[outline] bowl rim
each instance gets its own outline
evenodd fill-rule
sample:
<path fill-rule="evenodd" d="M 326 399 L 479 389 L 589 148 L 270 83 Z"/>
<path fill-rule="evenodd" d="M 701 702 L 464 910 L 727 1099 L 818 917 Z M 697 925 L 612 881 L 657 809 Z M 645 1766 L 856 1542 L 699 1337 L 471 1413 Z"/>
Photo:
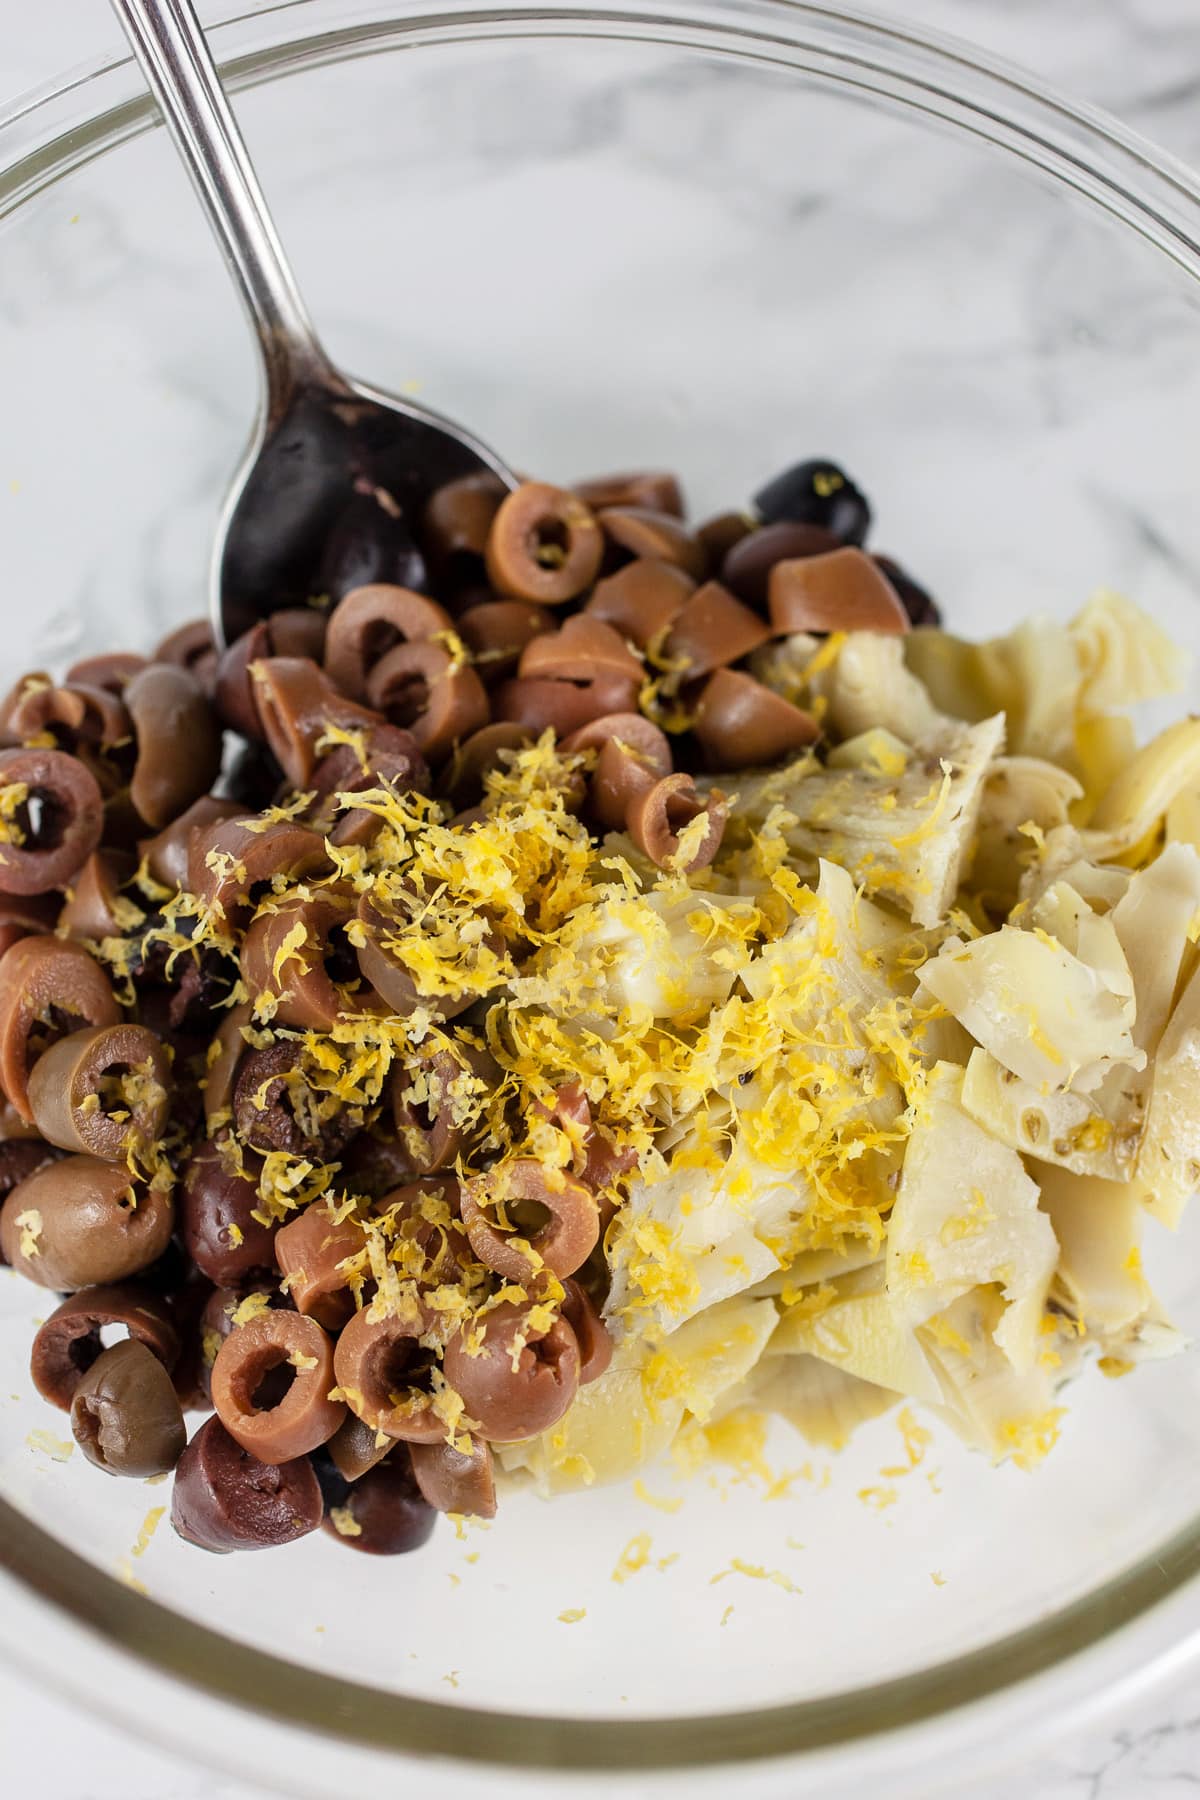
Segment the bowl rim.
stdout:
<path fill-rule="evenodd" d="M 303 17 L 323 0 L 249 0 L 252 11 L 224 12 L 207 22 L 228 90 L 236 92 L 315 64 L 377 53 L 402 36 L 409 47 L 487 36 L 591 36 L 677 43 L 731 52 L 731 39 L 740 38 L 742 59 L 775 62 L 829 77 L 833 63 L 842 66 L 842 84 L 959 126 L 1055 176 L 1137 232 L 1200 280 L 1200 173 L 1099 106 L 1067 97 L 1025 69 L 950 33 L 917 30 L 866 10 L 823 5 L 817 0 L 630 0 L 623 6 L 599 0 L 507 0 L 410 0 L 340 0 L 340 10 L 357 16 L 333 29 L 303 30 Z M 0 216 L 102 152 L 159 125 L 157 110 L 130 55 L 109 53 L 81 62 L 0 107 Z M 64 100 L 96 90 L 113 96 L 68 125 L 61 118 Z M 279 19 L 286 25 L 283 37 L 265 29 Z M 956 91 L 955 80 L 969 82 L 975 93 Z"/>
<path fill-rule="evenodd" d="M 1050 1615 L 952 1660 L 843 1693 L 733 1713 L 641 1720 L 524 1715 L 409 1697 L 311 1669 L 221 1635 L 105 1574 L 0 1497 L 0 1568 L 60 1616 L 209 1697 L 359 1747 L 533 1772 L 676 1771 L 826 1752 L 913 1728 L 1015 1688 L 1114 1638 L 1185 1588 L 1200 1603 L 1200 1517 L 1146 1557 Z M 937 119 L 1033 164 L 1136 232 L 1200 282 L 1200 176 L 1100 109 L 1066 99 L 1033 76 L 954 37 L 807 0 L 644 0 L 613 7 L 585 0 L 491 6 L 487 0 L 437 0 L 424 11 L 396 0 L 348 0 L 345 23 L 305 30 L 314 0 L 273 0 L 270 5 L 224 16 L 210 27 L 226 79 L 234 92 L 312 67 L 403 46 L 581 36 L 699 48 L 780 66 Z M 0 219 L 87 162 L 159 124 L 129 55 L 105 55 L 80 64 L 0 108 Z M 1200 1658 L 1200 1608 L 1197 1603 L 1174 1650 L 1192 1661 Z"/>

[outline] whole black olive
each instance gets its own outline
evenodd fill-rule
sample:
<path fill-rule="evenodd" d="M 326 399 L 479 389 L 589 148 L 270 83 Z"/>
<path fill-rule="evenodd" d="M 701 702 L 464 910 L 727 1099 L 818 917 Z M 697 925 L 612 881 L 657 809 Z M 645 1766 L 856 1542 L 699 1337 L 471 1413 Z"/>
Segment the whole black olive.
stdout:
<path fill-rule="evenodd" d="M 322 1529 L 347 1547 L 371 1555 L 400 1555 L 419 1548 L 432 1533 L 436 1516 L 417 1486 L 407 1445 L 399 1444 L 386 1461 L 367 1471 L 354 1484 L 348 1484 L 344 1502 L 329 1509 Z"/>
<path fill-rule="evenodd" d="M 754 504 L 764 524 L 782 521 L 815 525 L 831 531 L 846 544 L 862 546 L 872 518 L 869 502 L 850 477 L 836 464 L 826 459 L 813 459 L 795 465 L 773 478 L 754 497 Z"/>
<path fill-rule="evenodd" d="M 913 626 L 938 626 L 941 622 L 941 611 L 932 596 L 889 556 L 877 555 L 873 558 L 897 592 Z"/>

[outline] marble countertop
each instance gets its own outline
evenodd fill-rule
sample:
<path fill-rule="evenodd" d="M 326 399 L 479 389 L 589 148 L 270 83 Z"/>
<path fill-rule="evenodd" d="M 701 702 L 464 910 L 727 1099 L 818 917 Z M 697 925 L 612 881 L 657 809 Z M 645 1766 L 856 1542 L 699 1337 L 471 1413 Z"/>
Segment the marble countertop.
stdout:
<path fill-rule="evenodd" d="M 1200 162 L 1200 8 L 1191 0 L 873 0 L 876 13 L 903 16 L 908 23 L 948 31 L 1033 68 L 1062 88 L 1106 107 L 1195 165 Z M 46 1800 L 263 1800 L 260 1793 L 133 1740 L 5 1669 L 0 1671 L 0 1765 L 10 1777 L 4 1792 Z M 1189 1691 L 1161 1692 L 1133 1713 L 1113 1716 L 1105 1729 L 1064 1743 L 1029 1767 L 970 1788 L 970 1800 L 998 1800 L 1018 1790 L 1042 1800 L 1183 1800 L 1200 1786 L 1200 1701 Z M 118 29 L 99 0 L 56 0 L 53 6 L 30 7 L 21 0 L 0 0 L 0 100 L 5 100 L 66 67 L 118 44 Z"/>

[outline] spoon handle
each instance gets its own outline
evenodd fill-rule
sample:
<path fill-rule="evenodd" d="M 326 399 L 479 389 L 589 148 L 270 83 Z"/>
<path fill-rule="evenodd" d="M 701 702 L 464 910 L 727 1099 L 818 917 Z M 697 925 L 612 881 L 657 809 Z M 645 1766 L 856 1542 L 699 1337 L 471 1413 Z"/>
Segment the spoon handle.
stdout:
<path fill-rule="evenodd" d="M 321 348 L 273 222 L 199 22 L 189 0 L 111 0 L 114 8 L 201 200 L 250 317 L 262 354 L 269 417 L 278 416 L 297 387 L 314 385 L 340 392 L 347 390 Z"/>

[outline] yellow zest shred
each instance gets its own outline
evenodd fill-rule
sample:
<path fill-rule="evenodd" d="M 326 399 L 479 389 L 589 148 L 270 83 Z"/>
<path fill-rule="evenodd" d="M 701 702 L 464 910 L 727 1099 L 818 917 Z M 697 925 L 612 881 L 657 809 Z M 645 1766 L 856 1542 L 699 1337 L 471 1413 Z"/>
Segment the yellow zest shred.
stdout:
<path fill-rule="evenodd" d="M 734 1556 L 729 1567 L 711 1576 L 709 1585 L 715 1585 L 732 1575 L 739 1575 L 750 1579 L 769 1582 L 781 1588 L 789 1594 L 797 1595 L 802 1592 L 784 1572 L 748 1562 Z"/>
<path fill-rule="evenodd" d="M 639 1533 L 630 1539 L 622 1551 L 612 1572 L 611 1579 L 614 1583 L 623 1584 L 649 1564 L 652 1540 L 650 1533 Z"/>
<path fill-rule="evenodd" d="M 1065 1408 L 1049 1408 L 1040 1417 L 1010 1420 L 1003 1423 L 1000 1430 L 1001 1439 L 1009 1447 L 1012 1459 L 1018 1467 L 1028 1471 L 1035 1467 L 1052 1449 L 1060 1434 L 1060 1421 L 1065 1415 Z"/>
<path fill-rule="evenodd" d="M 25 841 L 25 834 L 19 823 L 19 816 L 29 800 L 29 787 L 20 781 L 0 784 L 0 845 L 9 845 L 18 849 Z"/>
<path fill-rule="evenodd" d="M 652 1494 L 641 1479 L 636 1478 L 633 1485 L 634 1495 L 644 1503 L 663 1513 L 670 1514 L 676 1513 L 683 1507 L 683 1496 L 660 1496 Z"/>
<path fill-rule="evenodd" d="M 40 1255 L 39 1240 L 43 1232 L 43 1222 L 41 1212 L 35 1208 L 28 1208 L 17 1214 L 14 1221 L 19 1233 L 18 1248 L 21 1256 L 31 1259 Z"/>
<path fill-rule="evenodd" d="M 28 1448 L 45 1455 L 55 1462 L 65 1463 L 73 1453 L 75 1446 L 73 1441 L 60 1439 L 45 1429 L 37 1428 L 28 1433 L 25 1441 Z"/>
<path fill-rule="evenodd" d="M 133 1591 L 144 1596 L 148 1595 L 149 1591 L 145 1584 L 134 1572 L 130 1557 L 118 1559 L 116 1566 L 116 1573 L 118 1578 L 122 1583 Z"/>
<path fill-rule="evenodd" d="M 244 1298 L 236 1307 L 231 1316 L 232 1326 L 236 1328 L 265 1313 L 270 1309 L 271 1295 L 265 1291 L 255 1291 Z"/>
<path fill-rule="evenodd" d="M 145 1553 L 166 1510 L 165 1506 L 159 1506 L 149 1510 L 145 1516 L 130 1554 L 134 1558 L 139 1558 Z"/>

